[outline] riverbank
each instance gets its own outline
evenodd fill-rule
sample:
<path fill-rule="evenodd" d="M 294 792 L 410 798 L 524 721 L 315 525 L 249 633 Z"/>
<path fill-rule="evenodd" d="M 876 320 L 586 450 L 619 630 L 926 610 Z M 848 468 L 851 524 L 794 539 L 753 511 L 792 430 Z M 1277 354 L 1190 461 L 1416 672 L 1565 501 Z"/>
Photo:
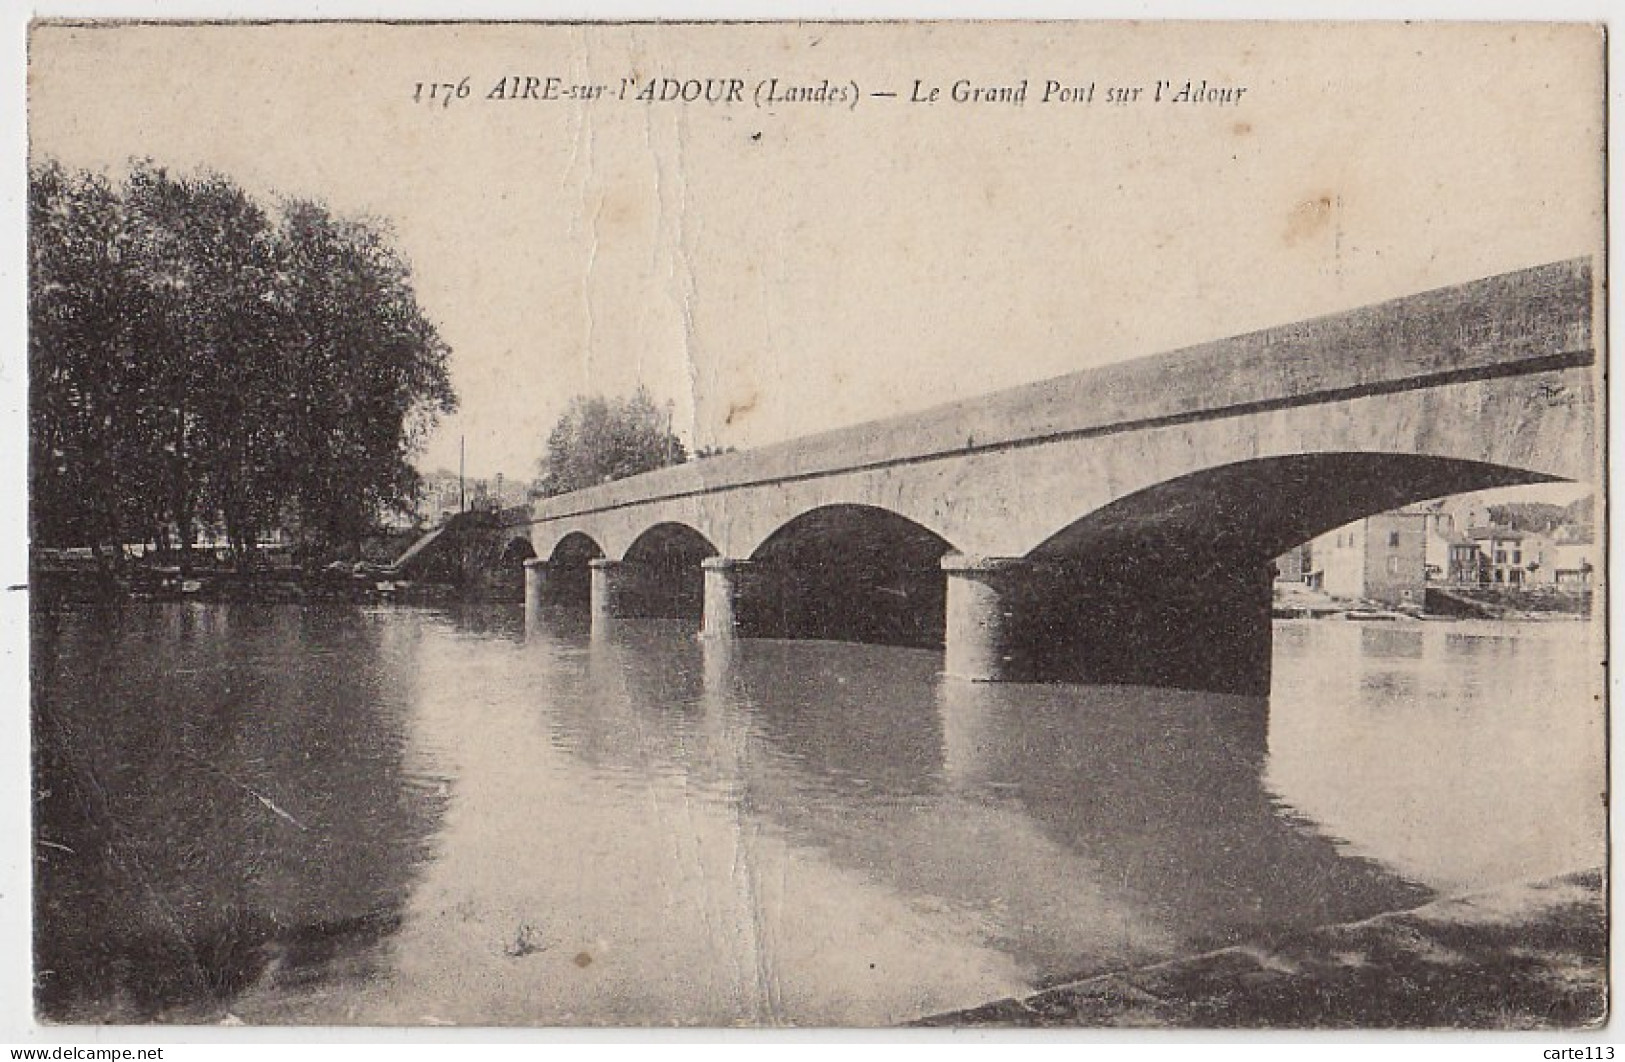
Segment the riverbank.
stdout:
<path fill-rule="evenodd" d="M 1075 1026 L 1202 1028 L 1392 1028 L 1537 1029 L 1597 1027 L 1607 1018 L 1607 920 L 1604 875 L 1594 869 L 1543 882 L 1440 900 L 1415 909 L 1318 929 L 1266 948 L 1238 946 L 1131 970 L 1097 976 L 968 1010 L 933 1016 L 914 1023 L 926 1026 Z"/>
<path fill-rule="evenodd" d="M 1317 619 L 1383 621 L 1480 619 L 1520 621 L 1583 621 L 1592 617 L 1593 597 L 1591 588 L 1520 587 L 1465 585 L 1427 586 L 1422 603 L 1396 607 L 1372 600 L 1339 598 L 1295 582 L 1279 581 L 1273 586 L 1272 613 L 1274 619 Z"/>
<path fill-rule="evenodd" d="M 198 570 L 182 574 L 178 569 L 141 570 L 118 576 L 94 572 L 34 572 L 28 585 L 35 606 L 48 609 L 67 604 L 103 604 L 121 602 L 185 602 L 279 604 L 333 603 L 441 605 L 464 601 L 517 602 L 523 599 L 523 588 L 517 579 L 486 579 L 461 582 L 407 580 L 375 566 L 329 567 L 310 572 L 288 568 L 239 573 L 227 570 Z"/>

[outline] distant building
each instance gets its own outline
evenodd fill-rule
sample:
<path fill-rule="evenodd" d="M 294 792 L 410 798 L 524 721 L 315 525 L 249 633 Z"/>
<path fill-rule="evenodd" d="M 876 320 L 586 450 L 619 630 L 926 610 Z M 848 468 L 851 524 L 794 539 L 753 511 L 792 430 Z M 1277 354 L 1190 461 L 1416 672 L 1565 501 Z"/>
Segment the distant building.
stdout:
<path fill-rule="evenodd" d="M 1600 555 L 1592 535 L 1586 530 L 1564 527 L 1548 538 L 1540 538 L 1533 542 L 1525 539 L 1526 581 L 1534 586 L 1553 586 L 1567 590 L 1581 590 L 1592 586 Z"/>
<path fill-rule="evenodd" d="M 1341 527 L 1316 538 L 1310 545 L 1311 567 L 1307 580 L 1310 586 L 1334 597 L 1377 602 L 1394 607 L 1423 605 L 1425 593 L 1426 519 L 1422 513 L 1400 511 L 1375 515 Z"/>
<path fill-rule="evenodd" d="M 456 473 L 443 470 L 422 474 L 418 490 L 417 517 L 422 524 L 437 525 L 464 511 L 495 511 L 526 501 L 524 488 L 515 489 L 513 482 L 500 472 L 493 479 L 460 478 Z"/>
<path fill-rule="evenodd" d="M 1527 555 L 1524 546 L 1526 534 L 1520 531 L 1494 526 L 1470 528 L 1466 537 L 1474 542 L 1482 558 L 1479 576 L 1480 581 L 1487 584 L 1521 586 L 1528 581 L 1528 563 L 1534 560 L 1533 555 Z"/>
<path fill-rule="evenodd" d="M 1464 528 L 1478 525 L 1487 519 L 1488 510 L 1469 497 L 1457 496 L 1416 503 L 1402 510 L 1421 514 L 1425 519 L 1424 562 L 1427 582 L 1463 585 L 1481 582 L 1481 557 L 1476 543 L 1464 533 Z"/>
<path fill-rule="evenodd" d="M 1304 581 L 1308 573 L 1310 549 L 1309 543 L 1294 547 L 1275 560 L 1275 581 L 1300 583 Z"/>
<path fill-rule="evenodd" d="M 1581 543 L 1565 543 L 1554 546 L 1552 564 L 1547 570 L 1551 573 L 1552 583 L 1562 589 L 1587 589 L 1593 584 L 1597 558 L 1595 543 Z"/>
<path fill-rule="evenodd" d="M 1484 561 L 1476 543 L 1465 535 L 1455 534 L 1442 541 L 1445 561 L 1439 576 L 1445 582 L 1456 584 L 1475 584 L 1484 581 Z"/>
<path fill-rule="evenodd" d="M 419 484 L 417 514 L 422 523 L 434 525 L 461 511 L 464 505 L 466 491 L 454 472 L 437 471 L 423 475 Z"/>
<path fill-rule="evenodd" d="M 1480 582 L 1480 556 L 1476 543 L 1458 530 L 1458 514 L 1448 506 L 1449 498 L 1406 506 L 1401 512 L 1419 515 L 1424 520 L 1424 569 L 1426 582 L 1467 584 Z"/>

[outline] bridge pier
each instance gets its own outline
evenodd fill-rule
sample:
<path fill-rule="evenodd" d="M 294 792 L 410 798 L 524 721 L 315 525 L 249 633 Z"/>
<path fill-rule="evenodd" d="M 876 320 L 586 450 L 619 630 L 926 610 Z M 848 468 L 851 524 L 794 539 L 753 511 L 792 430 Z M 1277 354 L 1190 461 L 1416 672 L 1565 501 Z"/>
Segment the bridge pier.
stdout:
<path fill-rule="evenodd" d="M 1272 649 L 1272 572 L 1269 565 L 1237 558 L 1195 564 L 1173 552 L 1152 550 L 1134 559 L 1116 558 L 1103 563 L 1043 565 L 1031 588 L 1030 607 L 1021 617 L 1021 631 L 1015 639 L 1022 677 L 1053 681 L 1150 686 L 1261 696 L 1269 693 Z"/>
<path fill-rule="evenodd" d="M 948 676 L 976 681 L 1000 681 L 1012 678 L 1015 582 L 1028 566 L 1015 558 L 979 557 L 950 552 L 940 560 L 946 576 L 945 643 L 944 671 Z"/>
<path fill-rule="evenodd" d="M 533 610 L 540 607 L 544 599 L 548 566 L 547 561 L 539 558 L 530 558 L 523 561 L 525 603 L 527 610 Z"/>
<path fill-rule="evenodd" d="M 701 587 L 698 579 L 697 560 L 691 564 L 654 563 L 642 561 L 595 558 L 588 562 L 590 576 L 589 599 L 592 619 L 663 618 L 693 618 L 701 607 Z"/>
<path fill-rule="evenodd" d="M 622 614 L 622 603 L 627 594 L 627 584 L 632 573 L 624 562 L 600 557 L 588 561 L 590 572 L 590 614 L 592 623 L 597 626 L 603 622 L 619 618 Z"/>
<path fill-rule="evenodd" d="M 701 635 L 706 639 L 729 640 L 737 638 L 739 625 L 737 609 L 741 580 L 749 562 L 741 559 L 724 557 L 708 557 L 701 562 L 704 580 L 702 624 Z"/>
<path fill-rule="evenodd" d="M 527 631 L 537 628 L 540 622 L 546 590 L 547 561 L 539 558 L 530 558 L 523 561 L 524 577 L 524 612 Z"/>
<path fill-rule="evenodd" d="M 1153 553 L 1133 561 L 1123 557 L 1075 561 L 946 555 L 941 562 L 947 581 L 944 672 L 951 677 L 983 682 L 1070 682 L 1154 686 L 1255 695 L 1268 694 L 1272 644 L 1270 567 L 1237 560 L 1186 567 L 1177 556 Z"/>

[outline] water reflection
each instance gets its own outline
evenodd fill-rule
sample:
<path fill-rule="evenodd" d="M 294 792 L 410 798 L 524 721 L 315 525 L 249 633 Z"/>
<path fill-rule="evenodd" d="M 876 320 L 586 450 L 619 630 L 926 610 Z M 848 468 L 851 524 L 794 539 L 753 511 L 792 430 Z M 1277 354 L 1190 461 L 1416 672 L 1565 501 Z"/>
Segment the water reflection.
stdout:
<path fill-rule="evenodd" d="M 187 1017 L 224 1004 L 251 1021 L 398 1023 L 890 1023 L 1011 994 L 1044 982 L 1412 905 L 1442 891 L 1602 864 L 1602 715 L 1580 687 L 1595 649 L 1582 626 L 1524 631 L 1486 625 L 1283 624 L 1277 631 L 1275 693 L 1266 699 L 1141 688 L 970 684 L 940 678 L 940 652 L 813 642 L 701 641 L 687 622 L 626 620 L 591 629 L 575 614 L 513 607 L 353 610 L 174 605 L 65 616 L 36 627 L 39 814 L 41 964 L 55 972 L 40 997 L 51 1016 Z"/>
<path fill-rule="evenodd" d="M 762 748 L 764 764 L 784 773 L 768 806 L 859 807 L 916 803 L 937 798 L 944 789 L 944 733 L 933 696 L 941 654 L 925 651 L 832 643 L 763 641 L 742 643 L 735 662 L 742 708 L 750 713 L 751 732 Z"/>
<path fill-rule="evenodd" d="M 346 964 L 365 967 L 368 947 L 392 927 L 436 814 L 442 780 L 415 773 L 402 761 L 413 691 L 402 679 L 415 639 L 411 626 L 376 622 L 353 610 L 306 611 L 235 606 L 131 606 L 73 612 L 35 626 L 36 928 L 41 1010 L 54 1018 L 146 1018 L 180 1004 L 228 997 L 275 966 L 293 980 L 343 951 Z"/>
<path fill-rule="evenodd" d="M 944 684 L 945 712 L 974 747 L 956 754 L 955 783 L 968 804 L 1010 803 L 1055 842 L 1089 862 L 1095 875 L 1115 888 L 1115 905 L 1139 908 L 1183 949 L 1198 950 L 1244 939 L 1261 939 L 1311 925 L 1355 919 L 1424 900 L 1426 891 L 1371 862 L 1350 859 L 1328 839 L 1283 813 L 1279 801 L 1263 784 L 1268 704 L 1260 698 L 1135 687 L 1078 688 Z"/>
<path fill-rule="evenodd" d="M 1267 783 L 1326 833 L 1344 839 L 1350 852 L 1365 854 L 1441 890 L 1451 891 L 1555 875 L 1576 867 L 1601 865 L 1605 827 L 1605 719 L 1600 698 L 1604 659 L 1600 627 L 1578 622 L 1521 625 L 1465 622 L 1420 625 L 1384 632 L 1331 623 L 1285 625 L 1278 630 Z"/>

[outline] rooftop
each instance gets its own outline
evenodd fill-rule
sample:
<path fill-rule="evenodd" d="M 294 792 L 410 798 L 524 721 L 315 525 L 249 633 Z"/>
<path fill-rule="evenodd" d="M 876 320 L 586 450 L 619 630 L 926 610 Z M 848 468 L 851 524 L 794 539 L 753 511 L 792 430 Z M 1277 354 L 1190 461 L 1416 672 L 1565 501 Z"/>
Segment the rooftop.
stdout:
<path fill-rule="evenodd" d="M 1492 539 L 1512 541 L 1521 541 L 1526 537 L 1524 532 L 1508 528 L 1491 526 L 1470 528 L 1466 533 L 1468 538 L 1477 541 Z"/>

